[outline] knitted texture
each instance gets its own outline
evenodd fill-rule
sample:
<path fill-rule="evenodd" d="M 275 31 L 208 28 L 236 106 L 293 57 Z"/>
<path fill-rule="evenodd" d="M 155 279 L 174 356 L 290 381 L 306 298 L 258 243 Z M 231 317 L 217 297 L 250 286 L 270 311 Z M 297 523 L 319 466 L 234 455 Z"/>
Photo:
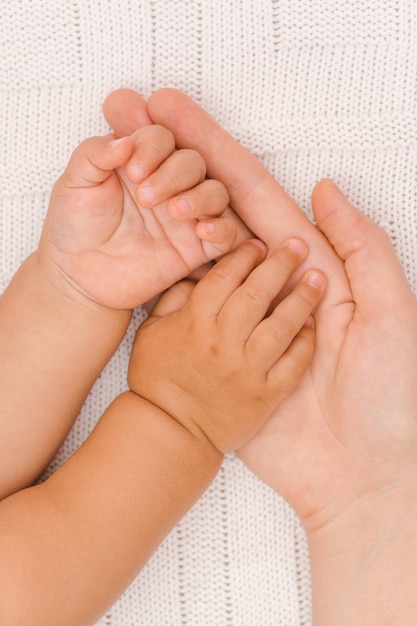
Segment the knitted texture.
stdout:
<path fill-rule="evenodd" d="M 112 88 L 133 87 L 146 96 L 161 86 L 174 86 L 190 94 L 265 164 L 310 217 L 310 190 L 321 177 L 333 177 L 354 203 L 389 232 L 415 291 L 417 250 L 417 2 L 411 0 L 131 0 L 2 0 L 0 14 L 1 212 L 0 216 L 1 288 L 5 287 L 20 263 L 36 247 L 52 186 L 76 145 L 86 137 L 108 131 L 101 114 L 101 103 Z M 100 621 L 97 626 L 307 626 L 311 624 L 308 555 L 304 534 L 294 513 L 279 497 L 255 478 L 235 456 L 229 455 L 209 490 L 163 543 L 137 579 Z M 46 475 L 50 474 L 82 443 L 110 401 L 124 388 L 130 347 L 134 331 L 145 315 L 139 308 L 119 350 L 95 384 L 71 432 Z"/>

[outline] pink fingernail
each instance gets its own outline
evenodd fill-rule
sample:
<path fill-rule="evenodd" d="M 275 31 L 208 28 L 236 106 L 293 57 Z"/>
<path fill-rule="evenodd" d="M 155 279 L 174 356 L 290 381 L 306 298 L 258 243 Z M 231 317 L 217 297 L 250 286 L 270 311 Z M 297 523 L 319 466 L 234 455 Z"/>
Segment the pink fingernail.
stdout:
<path fill-rule="evenodd" d="M 297 239 L 290 239 L 287 243 L 288 247 L 299 256 L 303 257 L 304 256 L 305 256 L 307 252 L 307 248 L 306 244 L 302 241 Z"/>
<path fill-rule="evenodd" d="M 323 275 L 319 272 L 317 272 L 313 270 L 312 270 L 308 272 L 307 276 L 307 280 L 308 284 L 315 288 L 320 288 L 325 284 L 325 280 Z"/>
<path fill-rule="evenodd" d="M 121 144 L 125 141 L 126 137 L 121 137 L 123 138 L 116 139 L 109 142 L 108 146 L 112 148 L 117 146 Z"/>
<path fill-rule="evenodd" d="M 189 202 L 186 198 L 182 197 L 183 198 L 178 198 L 175 203 L 177 208 L 178 212 L 181 216 L 185 216 L 191 213 L 191 206 Z"/>
<path fill-rule="evenodd" d="M 156 200 L 156 196 L 155 192 L 151 187 L 147 186 L 145 187 L 141 187 L 139 191 L 140 198 L 147 204 L 151 204 Z"/>
<path fill-rule="evenodd" d="M 129 172 L 133 179 L 137 182 L 138 182 L 146 178 L 147 174 L 147 171 L 145 167 L 140 163 L 131 163 L 129 166 Z"/>
<path fill-rule="evenodd" d="M 216 229 L 216 227 L 214 223 L 210 222 L 206 222 L 204 225 L 205 229 L 209 235 L 215 233 Z"/>

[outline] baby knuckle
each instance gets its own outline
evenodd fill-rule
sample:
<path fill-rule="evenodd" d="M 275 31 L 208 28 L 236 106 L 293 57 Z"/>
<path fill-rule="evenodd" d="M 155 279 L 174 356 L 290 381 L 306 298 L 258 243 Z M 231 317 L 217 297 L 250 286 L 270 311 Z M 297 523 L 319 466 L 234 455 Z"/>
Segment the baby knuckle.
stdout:
<path fill-rule="evenodd" d="M 195 171 L 199 173 L 202 179 L 206 174 L 206 164 L 204 159 L 196 150 L 190 149 L 181 149 L 182 156 L 186 159 L 187 163 L 192 165 Z"/>
<path fill-rule="evenodd" d="M 136 130 L 131 136 L 136 146 L 139 145 L 149 131 L 149 129 L 154 128 L 154 125 L 150 126 L 144 126 Z"/>
<path fill-rule="evenodd" d="M 216 360 L 220 358 L 222 354 L 222 347 L 218 341 L 212 340 L 208 346 L 207 349 L 207 353 L 212 360 Z"/>
<path fill-rule="evenodd" d="M 286 366 L 285 371 L 282 372 L 280 377 L 281 383 L 283 389 L 286 393 L 290 393 L 298 384 L 302 378 L 309 364 L 310 361 L 299 358 L 295 359 L 290 359 Z"/>
<path fill-rule="evenodd" d="M 145 128 L 151 133 L 160 141 L 164 141 L 166 144 L 170 145 L 175 146 L 175 140 L 174 136 L 171 131 L 164 127 L 156 124 Z"/>
<path fill-rule="evenodd" d="M 173 153 L 175 149 L 175 139 L 172 133 L 167 129 L 158 125 L 144 126 L 136 132 L 133 137 L 137 148 L 140 148 L 142 145 L 150 149 L 160 158 L 166 158 L 167 155 Z"/>
<path fill-rule="evenodd" d="M 296 332 L 293 321 L 285 316 L 282 316 L 278 322 L 271 325 L 269 336 L 265 338 L 265 342 L 269 341 L 269 343 L 280 344 L 285 341 L 287 342 L 293 338 Z"/>
<path fill-rule="evenodd" d="M 250 283 L 245 285 L 244 289 L 244 293 L 246 297 L 249 301 L 256 302 L 263 301 L 265 296 L 264 290 L 258 284 Z"/>
<path fill-rule="evenodd" d="M 179 169 L 175 169 L 175 168 L 170 171 L 169 178 L 169 182 L 172 188 L 179 189 L 181 190 L 184 186 L 183 175 L 181 170 Z"/>
<path fill-rule="evenodd" d="M 212 195 L 216 195 L 214 196 L 217 197 L 219 204 L 225 206 L 229 204 L 230 198 L 229 194 L 224 184 L 217 180 L 209 180 L 212 191 Z"/>
<path fill-rule="evenodd" d="M 234 280 L 235 274 L 235 269 L 232 265 L 228 263 L 224 263 L 220 262 L 221 263 L 217 263 L 210 273 L 217 279 L 223 282 L 228 282 Z"/>
<path fill-rule="evenodd" d="M 76 151 L 88 151 L 93 146 L 97 146 L 102 138 L 98 136 L 93 136 L 85 139 L 81 141 L 78 145 L 76 149 Z"/>
<path fill-rule="evenodd" d="M 297 336 L 298 345 L 298 352 L 296 356 L 294 356 L 294 361 L 301 364 L 303 370 L 309 365 L 313 357 L 315 348 L 315 332 L 312 328 L 308 328 L 304 326 L 300 331 Z"/>

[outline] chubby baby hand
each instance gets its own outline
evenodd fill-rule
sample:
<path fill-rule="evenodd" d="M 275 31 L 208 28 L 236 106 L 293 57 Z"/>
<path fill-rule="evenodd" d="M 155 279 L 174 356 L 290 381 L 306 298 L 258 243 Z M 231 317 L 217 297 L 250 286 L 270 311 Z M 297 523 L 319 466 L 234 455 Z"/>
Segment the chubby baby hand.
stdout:
<path fill-rule="evenodd" d="M 194 270 L 235 246 L 239 221 L 231 217 L 228 209 L 228 194 L 220 182 L 206 179 L 205 161 L 194 150 L 176 150 L 173 135 L 163 127 L 154 125 L 140 129 L 134 135 L 117 140 L 111 135 L 87 139 L 74 152 L 65 171 L 54 187 L 37 254 L 52 283 L 71 297 L 88 299 L 92 302 L 115 309 L 131 309 L 145 302 Z M 205 219 L 178 221 L 178 210 L 183 207 Z"/>
<path fill-rule="evenodd" d="M 305 243 L 292 238 L 265 259 L 266 249 L 262 242 L 255 240 L 248 241 L 219 261 L 195 287 L 190 281 L 179 282 L 160 299 L 152 315 L 138 330 L 132 353 L 128 381 L 131 390 L 161 408 L 197 436 L 205 436 L 222 454 L 237 449 L 254 436 L 277 406 L 299 383 L 313 356 L 315 336 L 312 312 L 324 294 L 326 278 L 318 271 L 310 270 L 288 291 L 288 280 L 307 255 Z"/>

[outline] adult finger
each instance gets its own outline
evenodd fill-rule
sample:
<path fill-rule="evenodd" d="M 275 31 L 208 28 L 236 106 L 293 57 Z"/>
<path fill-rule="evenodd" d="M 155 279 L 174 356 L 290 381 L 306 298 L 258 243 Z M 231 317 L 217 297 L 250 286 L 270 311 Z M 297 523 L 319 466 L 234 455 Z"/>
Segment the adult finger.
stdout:
<path fill-rule="evenodd" d="M 181 92 L 171 89 L 163 89 L 154 93 L 148 103 L 148 112 L 153 121 L 166 127 L 175 135 L 177 146 L 198 150 L 205 160 L 209 176 L 220 180 L 228 190 L 233 208 L 250 230 L 272 250 L 291 237 L 300 237 L 307 243 L 310 253 L 303 269 L 315 267 L 325 271 L 328 278 L 328 288 L 321 310 L 324 312 L 335 305 L 349 300 L 351 296 L 343 265 L 323 235 L 313 225 L 258 160 L 229 135 L 197 104 Z M 136 126 L 143 115 L 143 98 L 130 90 L 124 90 L 113 95 L 110 101 L 113 106 L 106 108 L 106 117 L 113 127 L 117 128 L 117 119 L 133 120 Z"/>
<path fill-rule="evenodd" d="M 244 148 L 212 119 L 209 114 L 183 93 L 173 89 L 163 89 L 154 93 L 148 101 L 148 112 L 153 121 L 166 127 L 175 135 L 177 146 L 193 148 L 201 154 L 206 162 L 209 176 L 219 180 L 226 186 L 234 209 L 252 231 L 272 249 L 291 236 L 300 234 L 306 231 L 315 239 L 319 238 L 317 231 L 307 218 L 271 175 L 253 155 Z"/>
<path fill-rule="evenodd" d="M 221 181 L 229 192 L 232 207 L 255 236 L 266 243 L 270 252 L 292 237 L 298 237 L 306 242 L 310 252 L 306 260 L 295 273 L 291 280 L 292 285 L 308 268 L 316 268 L 326 273 L 329 285 L 317 316 L 326 316 L 326 336 L 320 337 L 319 345 L 326 347 L 332 334 L 345 325 L 345 319 L 340 316 L 329 316 L 328 311 L 333 312 L 335 307 L 351 300 L 351 293 L 343 264 L 321 232 L 315 227 L 273 177 L 252 154 L 241 145 L 214 121 L 207 112 L 191 99 L 177 90 L 164 89 L 154 93 L 148 103 L 148 113 L 154 121 L 167 127 L 174 135 L 178 146 L 191 148 L 200 152 L 206 162 L 208 175 Z M 324 324 L 318 328 L 318 335 L 325 328 Z"/>
<path fill-rule="evenodd" d="M 175 140 L 172 134 L 166 129 L 158 125 L 151 125 L 140 128 L 132 134 L 132 138 L 135 144 L 135 150 L 127 165 L 127 172 L 130 179 L 133 183 L 139 183 L 155 171 L 175 150 Z"/>
<path fill-rule="evenodd" d="M 116 135 L 120 137 L 133 134 L 138 129 L 153 123 L 147 112 L 145 100 L 136 92 L 130 89 L 119 89 L 109 94 L 103 104 L 103 113 L 106 120 Z"/>

